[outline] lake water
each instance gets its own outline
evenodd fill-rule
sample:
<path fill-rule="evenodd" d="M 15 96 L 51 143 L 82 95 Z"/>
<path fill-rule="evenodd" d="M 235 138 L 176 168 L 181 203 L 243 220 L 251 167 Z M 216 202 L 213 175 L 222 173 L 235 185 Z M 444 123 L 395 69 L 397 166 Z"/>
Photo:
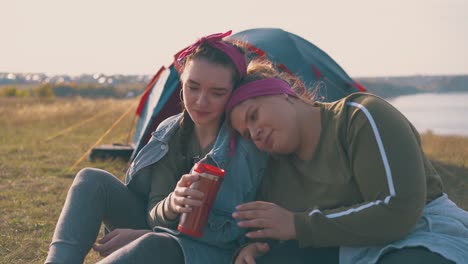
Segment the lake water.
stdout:
<path fill-rule="evenodd" d="M 425 132 L 429 130 L 436 134 L 449 135 L 459 135 L 468 136 L 468 93 L 454 93 L 432 94 L 422 94 L 402 96 L 387 100 L 407 117 L 418 130 L 420 132 Z"/>

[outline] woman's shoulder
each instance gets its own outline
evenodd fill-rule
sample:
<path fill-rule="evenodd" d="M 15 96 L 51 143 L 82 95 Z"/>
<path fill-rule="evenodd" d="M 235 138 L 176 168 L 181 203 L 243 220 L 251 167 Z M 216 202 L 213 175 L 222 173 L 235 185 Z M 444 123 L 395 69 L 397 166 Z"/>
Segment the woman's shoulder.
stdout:
<path fill-rule="evenodd" d="M 181 118 L 181 114 L 178 114 L 167 118 L 160 123 L 156 129 L 152 134 L 153 137 L 156 138 L 160 139 L 164 138 L 169 135 L 171 135 L 176 131 L 179 126 L 179 122 Z"/>
<path fill-rule="evenodd" d="M 322 107 L 328 109 L 328 111 L 332 112 L 336 115 L 343 115 L 343 117 L 352 118 L 355 114 L 359 113 L 368 112 L 375 112 L 386 111 L 394 107 L 384 99 L 374 94 L 366 93 L 358 92 L 360 93 L 353 93 L 345 97 L 334 102 L 328 103 L 322 103 Z"/>
<path fill-rule="evenodd" d="M 182 116 L 182 113 L 181 113 L 174 115 L 167 118 L 161 122 L 158 126 L 156 130 L 157 130 L 170 126 L 172 127 L 173 126 L 176 124 L 178 124 Z"/>
<path fill-rule="evenodd" d="M 369 126 L 375 126 L 381 128 L 391 126 L 391 124 L 407 124 L 408 122 L 404 116 L 390 103 L 384 99 L 376 95 L 367 93 L 354 93 L 338 101 L 341 104 L 335 108 L 336 115 L 334 115 L 336 121 L 338 119 L 344 134 L 345 135 L 351 136 L 359 132 L 363 128 Z"/>
<path fill-rule="evenodd" d="M 382 98 L 376 95 L 370 93 L 358 92 L 357 93 L 353 93 L 346 96 L 336 101 L 330 103 L 326 103 L 324 104 L 328 104 L 330 108 L 343 108 L 351 105 L 355 105 L 370 106 L 374 104 L 379 104 L 386 101 Z"/>
<path fill-rule="evenodd" d="M 384 99 L 376 95 L 368 93 L 356 93 L 352 94 L 345 98 L 344 102 L 345 102 L 344 106 L 350 108 L 347 112 L 361 112 L 369 118 L 373 116 L 377 118 L 384 118 L 390 115 L 399 117 L 402 116 L 401 114 L 394 106 Z"/>
<path fill-rule="evenodd" d="M 322 128 L 330 132 L 338 133 L 339 137 L 345 138 L 354 133 L 351 131 L 358 131 L 363 127 L 369 124 L 370 119 L 376 120 L 380 120 L 389 114 L 395 111 L 391 105 L 383 99 L 375 95 L 367 93 L 353 93 L 343 98 L 333 102 L 319 104 L 324 111 L 322 113 Z"/>
<path fill-rule="evenodd" d="M 349 105 L 350 105 L 354 103 L 356 104 L 360 104 L 364 106 L 371 106 L 371 107 L 375 104 L 380 104 L 384 102 L 386 102 L 386 100 L 374 94 L 368 93 L 358 92 L 360 93 L 353 93 L 344 98 L 345 103 Z"/>

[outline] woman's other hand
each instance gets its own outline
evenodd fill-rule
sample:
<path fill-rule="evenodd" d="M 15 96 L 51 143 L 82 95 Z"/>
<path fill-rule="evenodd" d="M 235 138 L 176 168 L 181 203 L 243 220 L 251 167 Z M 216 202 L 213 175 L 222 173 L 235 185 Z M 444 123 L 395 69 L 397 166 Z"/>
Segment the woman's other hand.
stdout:
<path fill-rule="evenodd" d="M 192 207 L 197 207 L 202 205 L 202 200 L 204 193 L 196 189 L 190 187 L 191 184 L 199 180 L 199 174 L 184 174 L 178 182 L 173 192 L 169 197 L 168 209 L 165 215 L 173 219 L 179 214 L 184 213 L 188 213 L 192 211 Z"/>
<path fill-rule="evenodd" d="M 235 260 L 235 264 L 255 264 L 255 258 L 262 256 L 267 253 L 270 249 L 268 244 L 267 243 L 259 242 L 255 242 L 248 245 L 241 249 Z"/>
<path fill-rule="evenodd" d="M 237 211 L 232 214 L 235 219 L 242 219 L 238 223 L 239 226 L 245 228 L 252 228 L 257 230 L 246 233 L 246 236 L 250 238 L 267 238 L 281 240 L 290 240 L 296 238 L 296 233 L 294 221 L 294 214 L 291 212 L 275 204 L 261 201 L 256 201 L 243 204 L 236 207 Z"/>
<path fill-rule="evenodd" d="M 98 243 L 93 245 L 93 249 L 101 255 L 99 256 L 105 257 L 109 255 L 115 251 L 126 245 L 145 234 L 152 231 L 151 230 L 133 229 L 116 229 L 111 232 L 107 234 L 102 238 L 98 242 Z"/>

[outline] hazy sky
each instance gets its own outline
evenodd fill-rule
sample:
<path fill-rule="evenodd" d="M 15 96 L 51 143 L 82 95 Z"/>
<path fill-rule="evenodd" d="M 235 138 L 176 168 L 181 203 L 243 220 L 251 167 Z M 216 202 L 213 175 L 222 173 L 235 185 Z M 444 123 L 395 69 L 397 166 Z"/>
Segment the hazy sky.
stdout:
<path fill-rule="evenodd" d="M 99 72 L 109 74 L 153 74 L 161 65 L 169 63 L 173 54 L 201 36 L 230 29 L 235 32 L 256 27 L 278 27 L 294 33 L 312 42 L 327 53 L 353 77 L 428 74 L 468 74 L 468 0 L 354 0 L 350 1 L 326 0 L 281 1 L 269 0 L 236 0 L 232 1 L 212 0 L 126 0 L 0 0 L 0 72 L 34 72 L 75 74 Z"/>

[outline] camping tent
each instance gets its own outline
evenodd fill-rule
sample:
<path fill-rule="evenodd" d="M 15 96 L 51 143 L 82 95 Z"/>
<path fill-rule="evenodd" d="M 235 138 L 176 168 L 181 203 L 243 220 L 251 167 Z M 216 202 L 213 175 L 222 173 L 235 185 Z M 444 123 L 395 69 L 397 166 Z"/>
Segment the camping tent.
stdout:
<path fill-rule="evenodd" d="M 230 36 L 230 39 L 246 41 L 254 56 L 266 56 L 282 70 L 294 74 L 300 78 L 308 88 L 319 81 L 321 84 L 316 97 L 323 101 L 333 101 L 341 98 L 353 92 L 366 91 L 363 87 L 353 81 L 337 63 L 323 51 L 308 41 L 292 33 L 276 28 L 257 28 L 243 31 Z M 179 95 L 180 87 L 179 76 L 173 64 L 168 67 L 161 67 L 151 80 L 142 96 L 136 113 L 139 118 L 133 138 L 131 160 L 151 138 L 151 132 L 155 130 L 161 121 L 172 115 L 179 113 L 181 109 Z"/>

